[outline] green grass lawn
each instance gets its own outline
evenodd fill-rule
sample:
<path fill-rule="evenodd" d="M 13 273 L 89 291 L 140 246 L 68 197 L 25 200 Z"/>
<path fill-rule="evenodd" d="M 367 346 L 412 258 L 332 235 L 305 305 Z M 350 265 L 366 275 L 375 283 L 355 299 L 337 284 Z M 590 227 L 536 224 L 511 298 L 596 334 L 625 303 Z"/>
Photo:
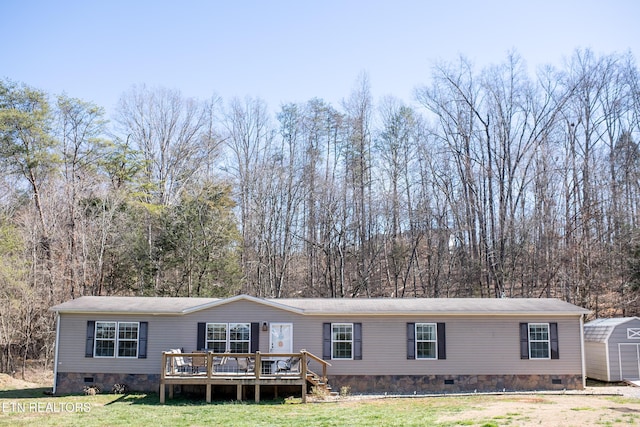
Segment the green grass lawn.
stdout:
<path fill-rule="evenodd" d="M 26 426 L 35 427 L 58 426 L 151 426 L 155 427 L 166 426 L 342 426 L 465 426 L 488 427 L 544 425 L 581 426 L 617 426 L 640 425 L 640 399 L 616 397 L 573 397 L 569 402 L 561 396 L 516 396 L 466 395 L 410 398 L 362 399 L 341 399 L 301 404 L 298 399 L 271 401 L 256 404 L 252 402 L 216 402 L 208 404 L 201 398 L 188 399 L 178 396 L 161 406 L 158 394 L 114 394 L 51 396 L 45 395 L 46 388 L 0 390 L 0 426 Z"/>
<path fill-rule="evenodd" d="M 299 404 L 291 404 L 284 400 L 260 403 L 217 402 L 208 404 L 201 400 L 189 400 L 182 398 L 169 399 L 165 405 L 160 405 L 157 394 L 128 394 L 124 395 L 100 394 L 93 396 L 81 395 L 54 397 L 44 395 L 44 389 L 22 390 L 0 391 L 0 425 L 15 426 L 137 426 L 340 426 L 417 426 L 475 425 L 479 422 L 437 424 L 437 417 L 447 414 L 456 414 L 481 404 L 481 397 L 421 399 L 391 399 L 360 401 L 345 401 Z"/>

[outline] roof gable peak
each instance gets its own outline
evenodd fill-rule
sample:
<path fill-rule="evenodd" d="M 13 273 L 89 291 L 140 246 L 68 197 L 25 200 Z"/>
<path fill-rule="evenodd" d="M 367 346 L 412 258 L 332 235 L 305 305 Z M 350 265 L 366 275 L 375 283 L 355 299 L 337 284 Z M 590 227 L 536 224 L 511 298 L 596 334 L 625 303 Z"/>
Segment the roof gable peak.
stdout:
<path fill-rule="evenodd" d="M 241 294 L 232 297 L 226 298 L 192 307 L 183 311 L 184 314 L 211 308 L 234 303 L 241 301 L 246 301 L 274 308 L 297 313 L 302 313 L 305 311 L 302 309 L 279 303 L 274 301 L 245 294 Z"/>

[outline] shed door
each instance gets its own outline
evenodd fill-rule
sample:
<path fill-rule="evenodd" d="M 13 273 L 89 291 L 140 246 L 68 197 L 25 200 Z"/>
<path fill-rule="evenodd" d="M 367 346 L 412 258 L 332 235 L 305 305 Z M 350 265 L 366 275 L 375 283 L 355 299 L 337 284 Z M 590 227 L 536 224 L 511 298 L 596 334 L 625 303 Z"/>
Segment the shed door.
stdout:
<path fill-rule="evenodd" d="M 636 380 L 640 379 L 640 344 L 635 344 L 619 343 L 619 357 L 621 378 L 624 380 Z"/>

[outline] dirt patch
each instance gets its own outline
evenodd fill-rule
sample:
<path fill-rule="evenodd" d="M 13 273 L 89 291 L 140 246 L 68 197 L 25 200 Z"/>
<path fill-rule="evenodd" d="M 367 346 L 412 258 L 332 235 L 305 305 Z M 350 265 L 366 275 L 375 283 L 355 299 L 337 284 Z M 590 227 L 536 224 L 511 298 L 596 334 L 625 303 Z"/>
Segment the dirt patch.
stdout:
<path fill-rule="evenodd" d="M 505 425 L 530 426 L 553 425 L 566 427 L 577 426 L 623 426 L 640 423 L 640 399 L 626 398 L 598 395 L 550 395 L 541 400 L 528 398 L 522 399 L 503 396 L 484 401 L 481 408 L 476 408 L 454 416 L 441 417 L 440 422 L 453 421 L 463 422 L 469 425 L 492 425 L 501 426 Z"/>
<path fill-rule="evenodd" d="M 548 400 L 544 398 L 538 397 L 528 397 L 524 398 L 516 399 L 520 402 L 532 404 L 548 403 Z"/>
<path fill-rule="evenodd" d="M 564 427 L 581 426 L 617 426 L 640 425 L 640 387 L 608 386 L 606 387 L 588 387 L 584 390 L 553 393 L 515 393 L 476 395 L 465 394 L 455 395 L 408 396 L 362 395 L 354 395 L 345 397 L 333 396 L 323 399 L 312 399 L 312 401 L 332 402 L 347 406 L 355 406 L 362 401 L 375 401 L 383 403 L 388 399 L 412 399 L 415 404 L 414 409 L 424 406 L 425 413 L 435 407 L 459 407 L 467 409 L 452 412 L 438 418 L 437 422 L 444 424 L 478 426 L 560 426 Z"/>
<path fill-rule="evenodd" d="M 27 368 L 24 373 L 24 379 L 22 373 L 22 372 L 11 375 L 0 373 L 0 390 L 10 390 L 30 388 L 48 387 L 52 387 L 53 383 L 53 372 L 48 369 L 44 369 L 36 363 L 27 364 Z"/>

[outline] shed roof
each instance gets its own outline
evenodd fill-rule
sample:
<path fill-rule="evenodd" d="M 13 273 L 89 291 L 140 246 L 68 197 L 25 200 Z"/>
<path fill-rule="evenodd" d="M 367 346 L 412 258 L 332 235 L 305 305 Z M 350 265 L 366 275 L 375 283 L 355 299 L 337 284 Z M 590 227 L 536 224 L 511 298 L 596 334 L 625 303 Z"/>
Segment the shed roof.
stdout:
<path fill-rule="evenodd" d="M 241 300 L 245 300 L 274 307 L 280 309 L 307 315 L 342 315 L 346 314 L 361 315 L 428 315 L 432 314 L 443 315 L 542 315 L 546 314 L 561 315 L 579 315 L 588 313 L 588 310 L 557 299 L 521 298 L 504 298 L 500 299 L 484 298 L 349 298 L 338 299 L 334 298 L 265 299 L 244 295 L 240 295 L 226 299 L 212 298 L 128 297 L 108 296 L 84 296 L 55 306 L 50 309 L 59 313 L 112 313 L 181 315 Z"/>
<path fill-rule="evenodd" d="M 597 342 L 606 343 L 616 327 L 624 324 L 632 320 L 636 319 L 640 320 L 636 317 L 623 317 L 621 318 L 601 318 L 590 321 L 584 325 L 584 340 L 590 342 Z"/>

